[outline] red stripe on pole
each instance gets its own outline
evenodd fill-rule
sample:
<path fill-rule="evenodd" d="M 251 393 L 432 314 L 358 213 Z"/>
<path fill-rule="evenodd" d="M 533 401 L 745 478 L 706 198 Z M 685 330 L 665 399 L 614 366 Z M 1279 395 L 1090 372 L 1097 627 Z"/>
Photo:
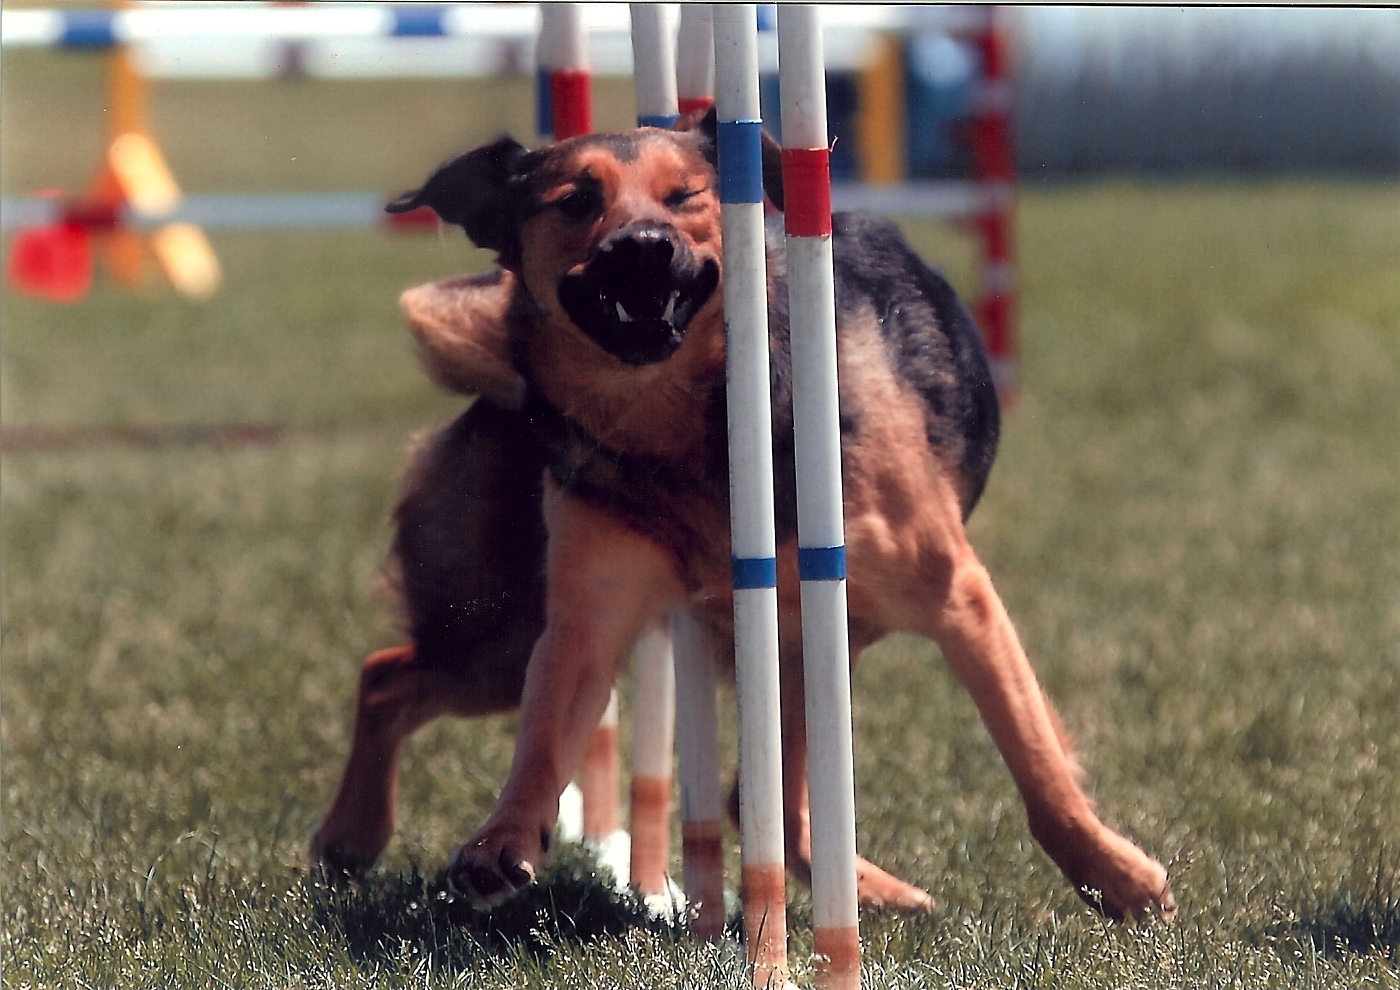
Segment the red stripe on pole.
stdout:
<path fill-rule="evenodd" d="M 782 168 L 784 188 L 785 230 L 789 235 L 805 237 L 830 236 L 832 229 L 829 160 L 829 148 L 810 149 L 782 149 Z"/>
<path fill-rule="evenodd" d="M 989 356 L 994 359 L 1010 359 L 1014 357 L 1012 330 L 1012 300 L 1008 295 L 998 294 L 984 297 L 978 305 L 978 316 Z"/>
<path fill-rule="evenodd" d="M 1010 218 L 1006 212 L 992 212 L 979 217 L 979 225 L 983 240 L 986 260 L 997 262 L 1005 262 L 1012 259 L 1012 230 Z"/>
<path fill-rule="evenodd" d="M 393 214 L 384 214 L 384 220 L 390 228 L 396 230 L 419 229 L 427 227 L 435 227 L 440 220 L 431 207 L 423 206 L 403 213 Z"/>
<path fill-rule="evenodd" d="M 551 70 L 550 84 L 553 118 L 553 132 L 555 141 L 591 133 L 593 129 L 591 110 L 591 92 L 590 75 L 587 70 L 573 69 Z"/>
<path fill-rule="evenodd" d="M 707 111 L 714 103 L 714 98 L 710 96 L 697 96 L 695 97 L 679 97 L 678 102 L 678 111 L 682 117 L 686 116 L 697 111 Z"/>

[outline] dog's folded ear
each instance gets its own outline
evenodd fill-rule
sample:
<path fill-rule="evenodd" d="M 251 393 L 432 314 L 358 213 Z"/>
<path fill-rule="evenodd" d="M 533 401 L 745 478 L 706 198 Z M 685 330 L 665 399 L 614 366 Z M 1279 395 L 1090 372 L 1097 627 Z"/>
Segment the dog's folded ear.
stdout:
<path fill-rule="evenodd" d="M 498 269 L 484 275 L 460 276 L 422 285 L 404 292 L 399 301 L 418 344 L 425 368 L 433 381 L 454 392 L 480 395 L 505 408 L 518 409 L 523 405 L 526 385 L 511 363 L 509 331 L 509 309 L 518 285 L 515 274 Z"/>
<path fill-rule="evenodd" d="M 761 171 L 764 193 L 778 211 L 784 210 L 784 190 L 782 172 L 782 150 L 780 145 L 766 130 L 761 132 Z M 676 130 L 697 130 L 709 140 L 705 156 L 712 166 L 718 169 L 717 111 L 712 106 L 704 111 L 696 111 L 680 120 L 676 126 Z"/>
<path fill-rule="evenodd" d="M 510 180 L 520 159 L 527 154 L 526 149 L 512 138 L 502 137 L 496 141 L 450 159 L 436 169 L 421 188 L 403 194 L 386 206 L 387 213 L 403 213 L 424 205 L 430 207 L 443 221 L 461 226 L 478 247 L 508 254 L 515 235 L 515 223 L 508 196 Z"/>

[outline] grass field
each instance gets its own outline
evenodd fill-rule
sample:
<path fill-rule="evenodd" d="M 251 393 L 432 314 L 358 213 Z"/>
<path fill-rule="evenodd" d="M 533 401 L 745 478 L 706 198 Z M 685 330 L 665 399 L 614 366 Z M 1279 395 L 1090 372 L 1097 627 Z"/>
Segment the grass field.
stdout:
<path fill-rule="evenodd" d="M 1026 191 L 1020 222 L 1024 399 L 1008 419 L 1001 456 L 971 528 L 1043 680 L 1075 734 L 1103 815 L 1168 864 L 1182 910 L 1172 925 L 1110 926 L 1088 914 L 1029 836 L 1015 791 L 972 706 L 929 643 L 897 638 L 870 652 L 855 676 L 859 843 L 865 855 L 932 890 L 939 908 L 926 918 L 864 914 L 867 987 L 1400 987 L 1400 185 L 1098 186 Z M 304 846 L 345 758 L 355 672 L 367 651 L 396 642 L 395 621 L 375 588 L 407 436 L 459 407 L 421 376 L 394 306 L 401 288 L 486 262 L 460 239 L 364 233 L 215 236 L 228 285 L 209 305 L 103 287 L 71 309 L 5 296 L 0 416 L 5 427 L 93 428 L 94 443 L 3 456 L 3 805 L 0 971 L 5 987 L 743 986 L 735 955 L 649 923 L 598 883 L 578 850 L 562 851 L 547 882 L 488 918 L 444 902 L 439 872 L 450 850 L 485 818 L 510 760 L 513 719 L 437 723 L 415 740 L 406 759 L 400 832 L 378 873 L 347 890 L 318 887 L 303 864 Z M 424 83 L 186 84 L 157 87 L 152 110 L 180 179 L 193 191 L 406 188 L 446 152 L 527 121 L 524 90 Z M 83 186 L 97 154 L 101 97 L 93 62 L 7 54 L 3 72 L 3 191 Z M 274 444 L 141 447 L 100 442 L 105 427 L 231 423 L 290 424 Z M 941 224 L 908 223 L 910 239 L 967 286 L 969 246 Z M 810 901 L 800 889 L 789 894 L 795 977 L 809 983 Z M 604 121 L 626 119 L 626 89 L 605 91 Z"/>

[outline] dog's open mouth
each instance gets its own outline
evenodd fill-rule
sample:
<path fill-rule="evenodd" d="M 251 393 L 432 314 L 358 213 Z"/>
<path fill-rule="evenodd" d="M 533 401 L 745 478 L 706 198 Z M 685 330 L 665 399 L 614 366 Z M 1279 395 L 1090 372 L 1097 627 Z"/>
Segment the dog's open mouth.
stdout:
<path fill-rule="evenodd" d="M 599 249 L 582 270 L 563 277 L 557 292 L 566 314 L 580 329 L 611 354 L 629 365 L 639 366 L 665 360 L 678 349 L 691 319 L 713 293 L 719 281 L 719 267 L 713 259 L 697 260 L 680 239 L 661 228 L 647 226 L 614 238 Z"/>

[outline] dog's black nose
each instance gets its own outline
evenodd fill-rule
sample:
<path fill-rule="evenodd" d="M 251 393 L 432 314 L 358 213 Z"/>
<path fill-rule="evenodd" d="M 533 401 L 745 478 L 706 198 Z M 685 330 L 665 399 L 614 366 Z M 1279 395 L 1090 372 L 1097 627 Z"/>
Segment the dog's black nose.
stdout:
<path fill-rule="evenodd" d="M 660 228 L 646 227 L 629 232 L 612 243 L 607 249 L 613 261 L 620 269 L 647 275 L 668 273 L 675 253 L 675 246 L 668 232 Z"/>
<path fill-rule="evenodd" d="M 671 234 L 663 228 L 646 226 L 622 232 L 602 248 L 596 262 L 596 271 L 609 296 L 622 306 L 623 318 L 652 319 L 662 318 L 673 289 L 672 265 L 677 249 Z"/>

